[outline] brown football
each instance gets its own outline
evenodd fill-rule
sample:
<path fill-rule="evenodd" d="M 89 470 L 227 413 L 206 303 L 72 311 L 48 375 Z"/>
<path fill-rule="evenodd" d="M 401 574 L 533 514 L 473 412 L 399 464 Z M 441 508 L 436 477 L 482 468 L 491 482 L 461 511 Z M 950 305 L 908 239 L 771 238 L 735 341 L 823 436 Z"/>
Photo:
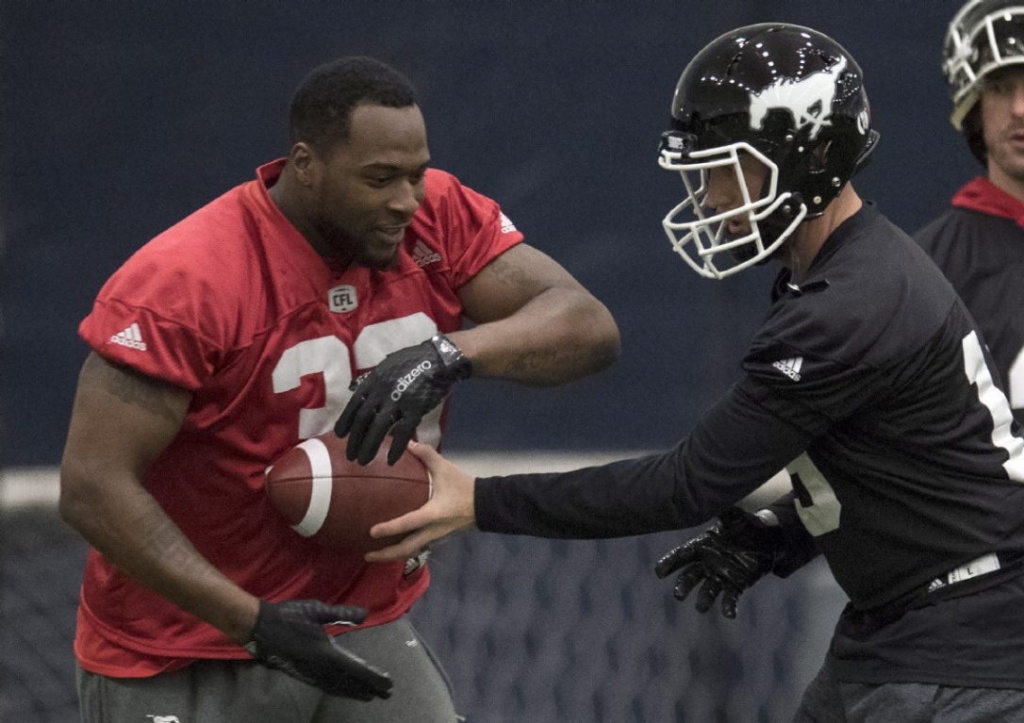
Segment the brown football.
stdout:
<path fill-rule="evenodd" d="M 271 502 L 297 533 L 327 547 L 363 552 L 380 549 L 401 538 L 372 539 L 368 530 L 376 523 L 390 519 L 422 506 L 430 497 L 432 491 L 428 471 L 417 458 L 407 452 L 392 466 L 387 465 L 386 456 L 392 439 L 386 436 L 375 459 L 365 466 L 346 459 L 345 452 L 347 438 L 338 438 L 332 431 L 304 441 L 286 452 L 266 471 L 265 486 Z"/>

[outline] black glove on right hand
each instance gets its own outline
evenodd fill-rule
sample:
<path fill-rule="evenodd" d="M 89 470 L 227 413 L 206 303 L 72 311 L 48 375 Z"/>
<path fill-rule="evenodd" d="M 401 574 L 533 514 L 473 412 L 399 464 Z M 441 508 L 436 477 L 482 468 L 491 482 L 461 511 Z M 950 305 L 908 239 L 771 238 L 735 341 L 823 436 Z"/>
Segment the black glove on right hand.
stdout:
<path fill-rule="evenodd" d="M 280 670 L 331 695 L 366 701 L 390 697 L 392 681 L 389 675 L 337 645 L 324 629 L 325 625 L 335 623 L 359 624 L 367 615 L 366 609 L 347 606 L 330 606 L 315 600 L 304 600 L 275 603 L 261 600 L 257 621 L 250 640 L 244 647 L 258 662 L 270 668 Z"/>
<path fill-rule="evenodd" d="M 683 601 L 696 586 L 701 585 L 695 607 L 701 613 L 707 612 L 721 594 L 721 612 L 726 618 L 734 619 L 739 596 L 773 568 L 786 542 L 780 527 L 768 525 L 757 516 L 734 507 L 724 512 L 716 523 L 702 534 L 671 551 L 657 563 L 655 571 L 660 579 L 676 571 L 680 571 L 673 591 L 676 599 Z"/>

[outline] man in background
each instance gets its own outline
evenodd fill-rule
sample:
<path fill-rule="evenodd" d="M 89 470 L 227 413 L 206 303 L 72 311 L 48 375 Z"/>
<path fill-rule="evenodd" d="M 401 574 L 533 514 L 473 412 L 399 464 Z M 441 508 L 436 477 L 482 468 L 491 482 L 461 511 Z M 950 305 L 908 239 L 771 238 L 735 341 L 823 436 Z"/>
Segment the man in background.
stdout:
<path fill-rule="evenodd" d="M 948 81 L 953 104 L 952 124 L 963 136 L 972 153 L 987 171 L 966 184 L 954 194 L 951 207 L 914 235 L 947 276 L 979 324 L 1003 382 L 1017 423 L 1024 424 L 1024 219 L 1024 4 L 1005 0 L 969 0 L 952 20 L 945 38 L 943 70 Z"/>

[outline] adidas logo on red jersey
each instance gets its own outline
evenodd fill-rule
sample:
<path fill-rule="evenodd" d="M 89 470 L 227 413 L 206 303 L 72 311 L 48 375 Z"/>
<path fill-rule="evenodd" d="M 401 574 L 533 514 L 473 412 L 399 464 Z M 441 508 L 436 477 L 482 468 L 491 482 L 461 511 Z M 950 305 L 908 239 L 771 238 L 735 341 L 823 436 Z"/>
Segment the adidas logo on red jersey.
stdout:
<path fill-rule="evenodd" d="M 505 234 L 513 232 L 517 230 L 515 225 L 504 213 L 500 213 L 501 225 L 501 233 Z"/>
<path fill-rule="evenodd" d="M 417 239 L 416 243 L 412 251 L 412 257 L 418 266 L 422 268 L 427 265 L 440 261 L 442 258 L 439 253 L 430 248 L 422 239 Z"/>
<path fill-rule="evenodd" d="M 146 343 L 142 341 L 139 327 L 137 323 L 133 323 L 127 328 L 117 334 L 110 337 L 110 342 L 142 351 L 146 351 L 147 347 Z"/>

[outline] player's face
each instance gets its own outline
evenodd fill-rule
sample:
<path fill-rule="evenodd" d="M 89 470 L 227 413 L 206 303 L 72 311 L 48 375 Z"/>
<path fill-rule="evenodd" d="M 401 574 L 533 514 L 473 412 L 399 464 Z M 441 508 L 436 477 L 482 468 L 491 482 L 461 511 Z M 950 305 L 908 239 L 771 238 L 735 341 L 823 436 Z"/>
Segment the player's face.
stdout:
<path fill-rule="evenodd" d="M 981 114 L 984 139 L 988 153 L 988 165 L 989 175 L 993 183 L 1014 195 L 1020 195 L 1024 190 L 1024 69 L 1008 68 L 994 72 L 985 79 L 981 100 Z"/>
<path fill-rule="evenodd" d="M 392 262 L 404 238 L 406 229 L 424 197 L 424 175 L 430 159 L 423 117 L 418 107 L 392 108 L 375 105 L 361 105 L 352 110 L 350 138 L 330 149 L 322 160 L 323 167 L 315 191 L 314 225 L 327 252 L 372 268 L 385 268 Z"/>
<path fill-rule="evenodd" d="M 745 205 L 759 198 L 769 170 L 763 163 L 747 153 L 740 153 L 739 164 L 742 174 L 741 179 L 731 165 L 713 168 L 708 171 L 707 184 L 707 194 L 703 203 L 704 207 L 715 214 L 721 214 Z M 728 236 L 735 238 L 748 234 L 751 230 L 748 213 L 739 213 L 726 221 L 725 232 Z M 747 193 L 744 197 L 744 187 Z"/>

